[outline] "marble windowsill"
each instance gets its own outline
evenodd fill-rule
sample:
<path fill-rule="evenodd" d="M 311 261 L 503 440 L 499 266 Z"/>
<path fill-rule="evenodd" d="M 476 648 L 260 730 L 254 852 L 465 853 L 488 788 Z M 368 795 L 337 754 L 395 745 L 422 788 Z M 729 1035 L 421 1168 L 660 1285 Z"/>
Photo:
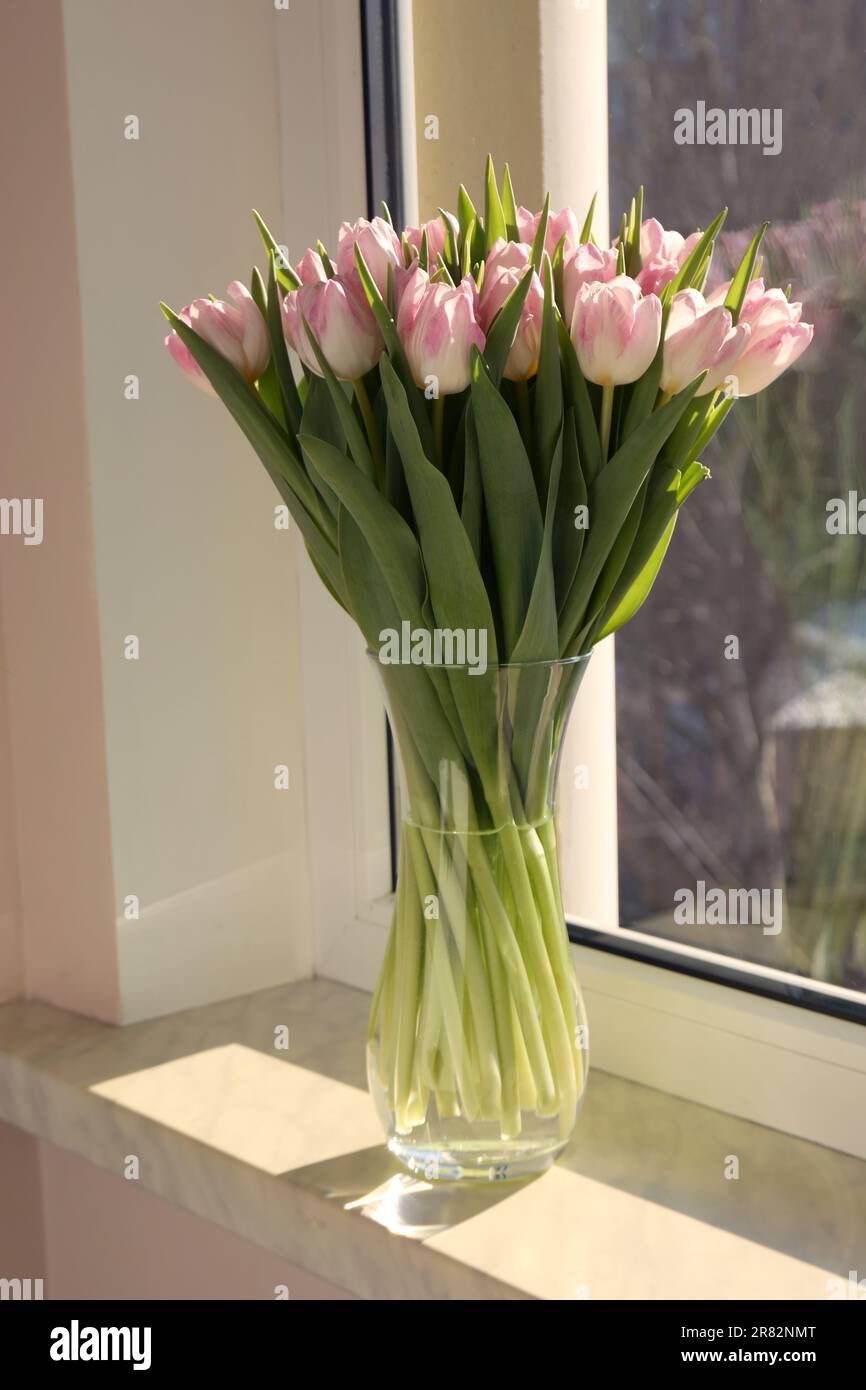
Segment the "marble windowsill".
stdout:
<path fill-rule="evenodd" d="M 433 1299 L 827 1298 L 829 1279 L 866 1269 L 866 1162 L 601 1073 L 593 1073 L 575 1138 L 557 1168 L 530 1184 L 452 1189 L 411 1180 L 388 1155 L 365 1085 L 363 1044 L 368 998 L 361 991 L 315 979 L 115 1030 L 35 1002 L 0 1006 L 0 1118 L 120 1174 L 127 1155 L 138 1155 L 143 1187 L 364 1298 Z M 275 1029 L 289 1028 L 289 1051 L 274 1049 Z M 739 1179 L 724 1177 L 728 1155 L 739 1159 Z"/>

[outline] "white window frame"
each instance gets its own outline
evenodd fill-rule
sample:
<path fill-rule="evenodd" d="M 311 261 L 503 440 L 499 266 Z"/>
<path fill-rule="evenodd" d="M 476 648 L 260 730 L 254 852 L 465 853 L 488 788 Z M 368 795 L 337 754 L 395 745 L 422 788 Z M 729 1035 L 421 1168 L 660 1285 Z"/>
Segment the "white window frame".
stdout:
<path fill-rule="evenodd" d="M 863 1027 L 847 1020 L 678 971 L 581 945 L 571 948 L 588 1009 L 593 1067 L 834 1148 L 866 1158 L 866 1051 Z M 392 909 L 388 791 L 384 708 L 363 643 L 353 625 L 328 597 L 305 560 L 301 585 L 307 784 L 316 973 L 372 990 L 385 947 Z M 591 7 L 564 7 L 555 0 L 540 0 L 546 179 L 556 201 L 583 205 L 595 187 L 607 188 L 606 6 L 598 0 Z M 581 738 L 595 751 L 594 790 L 580 821 L 585 832 L 575 836 L 576 874 L 592 887 L 582 916 L 621 942 L 639 943 L 642 934 L 619 929 L 616 899 L 616 835 L 613 638 L 595 658 L 578 700 L 575 741 L 566 761 L 578 761 Z M 410 0 L 402 0 L 399 9 L 404 177 L 409 184 L 416 169 Z M 704 963 L 731 964 L 730 958 L 692 949 L 683 953 Z M 735 962 L 758 977 L 761 969 Z M 827 991 L 860 999 L 853 991 Z"/>

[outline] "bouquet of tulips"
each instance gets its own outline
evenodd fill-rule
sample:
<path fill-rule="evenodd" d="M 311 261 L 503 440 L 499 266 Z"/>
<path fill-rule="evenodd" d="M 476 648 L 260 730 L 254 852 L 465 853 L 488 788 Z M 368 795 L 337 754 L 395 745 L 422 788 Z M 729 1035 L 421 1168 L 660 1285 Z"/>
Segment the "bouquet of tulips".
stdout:
<path fill-rule="evenodd" d="M 644 219 L 641 189 L 609 247 L 593 237 L 593 206 L 581 222 L 570 208 L 533 214 L 517 204 L 507 167 L 501 186 L 488 158 L 482 211 L 460 187 L 456 211 L 400 232 L 388 214 L 341 226 L 333 259 L 321 242 L 292 266 L 258 216 L 269 268 L 229 287 L 230 302 L 199 298 L 169 318 L 168 349 L 185 372 L 222 400 L 258 454 L 303 536 L 311 561 L 333 598 L 354 618 L 381 666 L 403 763 L 406 818 L 394 926 L 373 1008 L 374 1067 L 400 1135 L 422 1129 L 431 1113 L 489 1124 L 505 1138 L 519 1137 L 527 1112 L 552 1117 L 561 1136 L 572 1126 L 583 1073 L 550 810 L 550 780 L 581 658 L 635 614 L 651 590 L 683 503 L 708 474 L 699 455 L 737 399 L 765 387 L 806 348 L 812 332 L 781 290 L 763 290 L 757 260 L 763 227 L 751 240 L 731 281 L 705 299 L 703 291 L 724 212 L 687 238 Z M 440 659 L 466 633 L 475 634 L 475 664 Z M 550 680 L 550 663 L 560 662 L 567 675 Z"/>

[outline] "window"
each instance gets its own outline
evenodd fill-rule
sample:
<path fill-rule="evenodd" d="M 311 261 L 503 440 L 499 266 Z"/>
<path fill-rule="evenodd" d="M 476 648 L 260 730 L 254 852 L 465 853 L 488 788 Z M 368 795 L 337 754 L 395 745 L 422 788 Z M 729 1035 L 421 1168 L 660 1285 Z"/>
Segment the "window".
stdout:
<path fill-rule="evenodd" d="M 791 285 L 794 300 L 810 285 L 803 316 L 817 325 L 814 349 L 767 397 L 741 401 L 730 423 L 702 457 L 714 476 L 684 511 L 651 601 L 616 641 L 620 923 L 641 935 L 767 969 L 718 977 L 863 1019 L 866 987 L 866 468 L 863 461 L 864 189 L 866 125 L 861 102 L 866 15 L 853 0 L 839 0 L 827 14 L 800 0 L 707 4 L 611 0 L 608 4 L 611 222 L 645 181 L 650 215 L 687 233 L 728 204 L 730 211 L 713 273 L 716 283 L 730 276 L 761 214 L 774 219 L 763 248 L 766 283 Z M 755 144 L 676 144 L 674 134 L 679 111 L 703 112 L 755 107 L 762 118 L 746 127 Z"/>

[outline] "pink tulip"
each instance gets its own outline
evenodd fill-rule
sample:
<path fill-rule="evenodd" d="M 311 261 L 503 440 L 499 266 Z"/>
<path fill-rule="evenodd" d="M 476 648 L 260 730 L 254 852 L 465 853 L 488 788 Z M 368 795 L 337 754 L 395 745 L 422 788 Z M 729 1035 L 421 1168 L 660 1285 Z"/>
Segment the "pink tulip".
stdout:
<path fill-rule="evenodd" d="M 640 245 L 642 267 L 636 278 L 644 294 L 657 293 L 673 279 L 700 238 L 700 234 L 696 232 L 685 239 L 678 231 L 666 231 L 656 219 L 648 219 L 641 224 Z"/>
<path fill-rule="evenodd" d="M 506 241 L 500 238 L 494 242 L 485 261 L 484 276 L 484 282 L 490 276 L 503 269 L 526 269 L 531 259 L 531 245 L 521 242 Z"/>
<path fill-rule="evenodd" d="M 672 299 L 665 333 L 661 390 L 670 395 L 676 394 L 705 370 L 708 374 L 697 393 L 703 395 L 715 390 L 731 369 L 737 357 L 744 347 L 750 331 L 745 323 L 733 328 L 731 313 L 721 304 L 709 305 L 699 290 L 687 289 L 676 294 Z"/>
<path fill-rule="evenodd" d="M 561 238 L 566 235 L 565 253 L 579 244 L 581 224 L 574 211 L 568 206 L 557 212 L 549 212 L 544 250 L 552 257 Z M 518 232 L 523 243 L 533 244 L 541 218 L 541 212 L 534 214 L 524 207 L 519 207 L 516 212 Z"/>
<path fill-rule="evenodd" d="M 494 245 L 486 262 L 482 290 L 479 303 L 479 321 L 485 334 L 489 333 L 493 320 L 507 297 L 522 279 L 530 262 L 530 247 L 522 243 L 505 242 L 500 239 Z M 538 365 L 543 317 L 544 291 L 538 275 L 533 272 L 528 292 L 503 374 L 508 380 L 526 380 L 536 373 Z"/>
<path fill-rule="evenodd" d="M 418 260 L 413 258 L 409 268 L 398 269 L 395 273 L 395 293 L 396 309 L 395 322 L 401 325 L 404 332 L 408 332 L 413 322 L 419 306 L 424 298 L 431 283 L 429 273 L 422 269 Z"/>
<path fill-rule="evenodd" d="M 654 358 L 660 339 L 662 312 L 660 300 L 654 295 L 642 296 L 636 281 L 620 274 L 607 283 L 597 282 L 583 283 L 578 290 L 571 326 L 571 334 L 583 375 L 590 381 L 607 387 L 634 382 L 645 372 Z"/>
<path fill-rule="evenodd" d="M 251 384 L 263 374 L 270 360 L 270 345 L 266 325 L 252 296 L 242 281 L 233 281 L 226 291 L 233 303 L 198 298 L 182 309 L 178 317 L 219 353 Z M 213 389 L 190 351 L 173 329 L 164 341 L 174 361 L 196 384 L 213 395 Z"/>
<path fill-rule="evenodd" d="M 302 284 L 312 284 L 324 282 L 328 278 L 321 255 L 309 247 L 303 258 L 295 268 L 295 272 Z"/>
<path fill-rule="evenodd" d="M 459 393 L 467 387 L 471 379 L 471 347 L 484 348 L 485 337 L 476 319 L 477 291 L 471 279 L 465 279 L 455 288 L 442 281 L 425 281 L 419 267 L 418 275 L 404 291 L 397 317 L 397 329 L 416 385 L 426 388 L 433 382 L 439 396 Z"/>
<path fill-rule="evenodd" d="M 598 281 L 609 282 L 617 274 L 617 253 L 614 249 L 606 250 L 598 248 L 591 243 L 585 243 L 579 245 L 566 255 L 563 266 L 563 288 L 565 317 L 566 323 L 571 323 L 578 291 L 581 285 Z"/>
<path fill-rule="evenodd" d="M 359 248 L 372 277 L 383 299 L 387 299 L 388 276 L 389 266 L 395 269 L 403 265 L 402 245 L 392 226 L 383 217 L 376 217 L 371 221 L 360 219 L 353 223 L 344 222 L 339 229 L 336 266 L 339 273 L 352 286 L 358 286 L 363 294 L 355 258 L 355 245 Z"/>
<path fill-rule="evenodd" d="M 428 263 L 435 269 L 437 258 L 444 250 L 446 238 L 446 231 L 441 215 L 419 226 L 410 226 L 405 229 L 404 235 L 408 244 L 416 254 L 420 255 L 423 233 L 427 232 Z M 456 217 L 450 213 L 445 213 L 454 234 L 455 242 L 459 232 L 459 225 Z"/>
<path fill-rule="evenodd" d="M 759 278 L 749 284 L 738 321 L 750 329 L 748 340 L 736 363 L 737 392 L 739 396 L 746 397 L 761 391 L 797 360 L 812 341 L 815 326 L 801 322 L 802 306 L 800 302 L 790 303 L 780 289 L 765 290 L 763 279 Z M 729 281 L 717 289 L 709 298 L 709 304 L 722 303 L 730 287 Z"/>
<path fill-rule="evenodd" d="M 286 339 L 308 369 L 318 375 L 322 374 L 307 333 L 304 320 L 336 376 L 344 380 L 357 380 L 373 368 L 381 355 L 383 341 L 371 310 L 340 274 L 333 278 L 306 284 L 286 295 L 282 301 L 283 322 Z"/>

